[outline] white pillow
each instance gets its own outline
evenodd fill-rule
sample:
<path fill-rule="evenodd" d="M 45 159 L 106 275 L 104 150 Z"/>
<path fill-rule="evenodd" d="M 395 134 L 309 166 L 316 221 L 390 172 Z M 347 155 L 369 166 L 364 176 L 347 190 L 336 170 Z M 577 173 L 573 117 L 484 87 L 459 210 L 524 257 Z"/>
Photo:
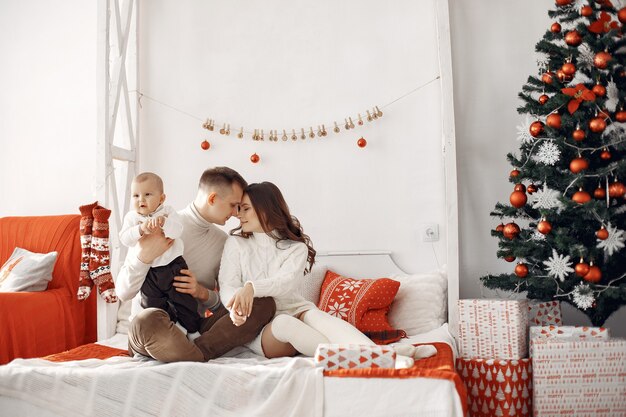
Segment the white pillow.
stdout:
<path fill-rule="evenodd" d="M 0 269 L 0 292 L 13 292 L 42 291 L 46 290 L 49 282 L 52 278 L 52 274 L 57 257 L 57 252 L 51 252 L 46 254 L 34 253 L 22 248 L 16 247 L 11 256 Z"/>
<path fill-rule="evenodd" d="M 307 300 L 312 302 L 316 305 L 318 304 L 320 296 L 321 288 L 324 278 L 328 268 L 324 265 L 315 264 L 312 269 L 310 273 L 305 275 L 301 284 L 300 289 L 300 294 Z"/>
<path fill-rule="evenodd" d="M 438 328 L 447 321 L 447 279 L 445 273 L 436 271 L 430 273 L 414 274 L 396 274 L 388 277 L 401 283 L 400 287 L 388 314 L 389 322 L 394 328 L 405 330 L 409 336 L 427 332 Z"/>

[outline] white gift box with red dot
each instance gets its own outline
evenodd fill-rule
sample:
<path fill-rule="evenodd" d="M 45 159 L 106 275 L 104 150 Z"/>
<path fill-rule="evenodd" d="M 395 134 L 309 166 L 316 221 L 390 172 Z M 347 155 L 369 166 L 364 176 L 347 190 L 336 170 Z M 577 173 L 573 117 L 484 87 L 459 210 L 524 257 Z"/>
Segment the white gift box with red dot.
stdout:
<path fill-rule="evenodd" d="M 396 353 L 391 347 L 385 346 L 369 346 L 349 344 L 320 344 L 317 349 L 315 355 L 315 362 L 316 366 L 324 368 L 324 370 L 348 369 L 361 368 L 395 368 L 396 357 Z"/>
<path fill-rule="evenodd" d="M 528 300 L 500 300 L 478 299 L 458 300 L 459 320 L 459 349 L 461 357 L 466 358 L 521 359 L 527 357 L 528 347 L 527 341 L 528 329 Z"/>
<path fill-rule="evenodd" d="M 557 326 L 531 327 L 531 339 L 530 343 L 533 365 L 533 403 L 535 416 L 587 415 L 592 416 L 626 416 L 626 339 L 610 339 L 608 329 L 595 327 Z"/>

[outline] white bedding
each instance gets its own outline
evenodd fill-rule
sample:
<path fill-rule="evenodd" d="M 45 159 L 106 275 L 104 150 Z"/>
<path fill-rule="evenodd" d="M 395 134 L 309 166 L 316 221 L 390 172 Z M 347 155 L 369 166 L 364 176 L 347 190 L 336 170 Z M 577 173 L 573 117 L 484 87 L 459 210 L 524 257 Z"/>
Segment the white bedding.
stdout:
<path fill-rule="evenodd" d="M 175 416 L 180 415 L 209 416 L 342 416 L 353 415 L 376 416 L 413 416 L 462 417 L 461 403 L 453 383 L 446 380 L 422 378 L 395 379 L 365 378 L 323 378 L 320 369 L 313 368 L 312 359 L 303 357 L 266 360 L 256 356 L 244 347 L 230 351 L 229 356 L 204 364 L 190 363 L 162 364 L 155 361 L 138 362 L 129 358 L 111 358 L 104 361 L 94 360 L 60 363 L 53 363 L 37 359 L 17 360 L 6 366 L 0 367 L 0 410 L 2 415 L 47 417 L 70 416 Z M 403 343 L 446 342 L 455 349 L 454 341 L 445 324 L 436 330 L 406 339 Z M 119 334 L 101 344 L 126 349 L 126 335 Z"/>

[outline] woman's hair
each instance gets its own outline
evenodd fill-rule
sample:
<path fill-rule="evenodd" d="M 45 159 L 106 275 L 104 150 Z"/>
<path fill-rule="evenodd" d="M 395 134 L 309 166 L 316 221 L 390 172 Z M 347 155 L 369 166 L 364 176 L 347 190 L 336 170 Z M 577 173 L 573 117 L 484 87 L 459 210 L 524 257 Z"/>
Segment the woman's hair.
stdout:
<path fill-rule="evenodd" d="M 248 184 L 243 193 L 248 195 L 262 227 L 266 234 L 276 240 L 277 248 L 279 242 L 285 240 L 290 240 L 304 243 L 307 247 L 308 253 L 307 259 L 309 266 L 305 269 L 305 273 L 309 273 L 314 263 L 316 252 L 313 247 L 309 236 L 303 233 L 302 227 L 299 221 L 296 217 L 291 215 L 287 204 L 281 192 L 277 186 L 270 182 Z M 239 227 L 231 231 L 230 234 L 248 238 L 251 234 L 240 231 L 241 225 Z"/>

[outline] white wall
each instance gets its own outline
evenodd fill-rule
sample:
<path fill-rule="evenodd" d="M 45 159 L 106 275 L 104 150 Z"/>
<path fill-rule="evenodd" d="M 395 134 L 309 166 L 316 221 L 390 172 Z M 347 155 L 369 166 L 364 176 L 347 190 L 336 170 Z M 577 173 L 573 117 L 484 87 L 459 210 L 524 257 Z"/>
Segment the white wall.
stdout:
<path fill-rule="evenodd" d="M 433 246 L 423 243 L 418 235 L 421 222 L 439 223 L 441 236 L 446 236 L 441 118 L 441 95 L 438 81 L 382 110 L 385 114 L 381 120 L 338 136 L 331 132 L 330 122 L 361 112 L 374 105 L 384 105 L 439 75 L 434 1 L 401 0 L 389 5 L 375 0 L 321 1 L 222 2 L 153 0 L 141 3 L 139 40 L 141 92 L 198 118 L 209 117 L 232 123 L 231 130 L 263 128 L 266 135 L 271 128 L 290 129 L 326 123 L 329 137 L 276 143 L 240 140 L 201 130 L 202 122 L 144 97 L 141 112 L 140 170 L 154 170 L 163 176 L 170 205 L 181 207 L 193 199 L 200 173 L 209 166 L 226 165 L 236 169 L 250 182 L 273 181 L 282 189 L 293 213 L 298 216 L 318 250 L 391 250 L 397 262 L 408 271 L 433 269 L 446 260 L 443 240 Z M 355 141 L 362 136 L 369 140 L 366 149 L 357 148 Z M 262 160 L 255 166 L 248 158 L 256 151 Z M 212 149 L 203 152 L 199 145 L 207 137 Z M 238 224 L 233 218 L 226 229 Z"/>
<path fill-rule="evenodd" d="M 489 216 L 497 201 L 506 202 L 511 188 L 508 175 L 512 168 L 506 159 L 507 153 L 518 149 L 516 126 L 525 118 L 515 110 L 520 104 L 517 96 L 530 74 L 537 74 L 535 46 L 552 22 L 546 12 L 555 5 L 553 0 L 541 0 L 530 3 L 511 0 L 496 1 L 488 0 L 450 1 L 453 72 L 454 77 L 455 109 L 459 191 L 460 298 L 482 297 L 483 291 L 478 277 L 491 273 L 511 272 L 512 264 L 496 258 L 497 240 L 489 233 L 500 221 Z M 622 307 L 605 324 L 616 335 L 626 336 L 626 326 L 617 324 L 626 320 L 626 308 Z M 569 324 L 589 324 L 588 317 L 563 302 L 564 323 Z M 485 289 L 485 295 L 493 295 Z"/>
<path fill-rule="evenodd" d="M 2 61 L 0 74 L 0 216 L 77 213 L 80 205 L 94 200 L 96 117 L 96 1 L 69 0 L 54 2 L 42 0 L 0 1 L 0 54 Z"/>

